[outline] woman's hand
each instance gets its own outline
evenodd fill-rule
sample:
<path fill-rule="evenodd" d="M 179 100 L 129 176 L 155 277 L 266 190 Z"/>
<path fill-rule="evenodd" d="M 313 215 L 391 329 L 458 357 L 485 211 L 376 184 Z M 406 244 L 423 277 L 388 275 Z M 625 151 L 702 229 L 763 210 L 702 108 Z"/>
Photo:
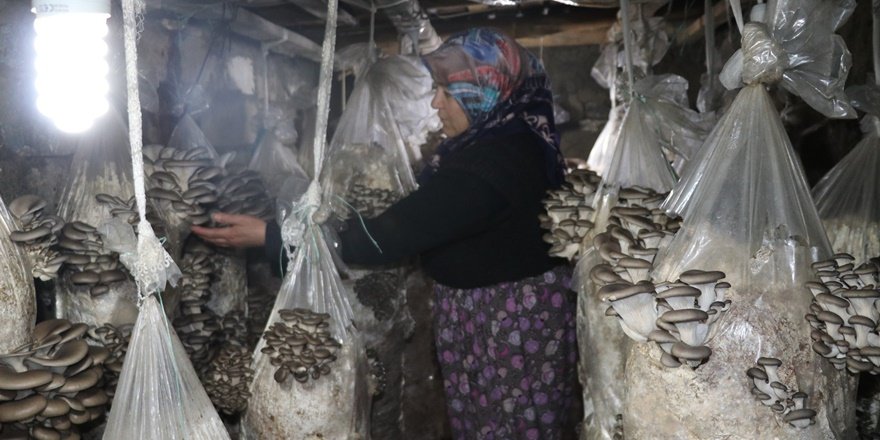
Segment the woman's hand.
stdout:
<path fill-rule="evenodd" d="M 215 213 L 212 217 L 215 222 L 224 226 L 213 228 L 195 226 L 191 228 L 194 233 L 206 241 L 217 246 L 238 248 L 259 247 L 265 245 L 265 238 L 266 222 L 254 216 L 219 213 Z"/>

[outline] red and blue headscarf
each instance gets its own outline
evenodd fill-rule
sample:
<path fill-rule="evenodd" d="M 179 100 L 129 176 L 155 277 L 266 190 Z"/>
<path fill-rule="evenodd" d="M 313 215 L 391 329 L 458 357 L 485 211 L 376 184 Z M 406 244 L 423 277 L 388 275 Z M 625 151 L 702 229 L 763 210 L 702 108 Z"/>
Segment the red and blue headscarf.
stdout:
<path fill-rule="evenodd" d="M 476 28 L 452 36 L 433 52 L 422 58 L 437 85 L 444 86 L 462 107 L 471 124 L 466 131 L 441 143 L 429 165 L 419 178 L 423 181 L 436 171 L 444 156 L 473 144 L 478 140 L 529 132 L 537 134 L 544 152 L 548 178 L 554 187 L 563 181 L 564 162 L 559 147 L 559 136 L 555 126 L 552 95 L 549 79 L 539 60 L 513 39 L 496 30 L 485 28 Z"/>

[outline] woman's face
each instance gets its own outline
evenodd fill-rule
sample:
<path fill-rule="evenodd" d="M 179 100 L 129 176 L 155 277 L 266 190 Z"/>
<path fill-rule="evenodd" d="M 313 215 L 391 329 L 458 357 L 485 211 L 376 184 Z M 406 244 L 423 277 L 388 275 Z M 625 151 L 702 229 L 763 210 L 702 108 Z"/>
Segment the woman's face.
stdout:
<path fill-rule="evenodd" d="M 463 133 L 468 129 L 470 124 L 466 114 L 456 99 L 450 95 L 445 87 L 437 85 L 435 94 L 430 106 L 438 110 L 438 115 L 443 125 L 441 130 L 446 136 L 451 138 Z"/>

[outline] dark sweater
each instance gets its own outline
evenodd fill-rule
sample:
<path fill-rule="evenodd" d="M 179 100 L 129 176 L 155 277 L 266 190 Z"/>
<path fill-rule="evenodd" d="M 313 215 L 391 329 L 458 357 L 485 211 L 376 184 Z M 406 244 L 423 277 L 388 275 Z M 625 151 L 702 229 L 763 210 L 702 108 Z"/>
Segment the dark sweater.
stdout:
<path fill-rule="evenodd" d="M 366 228 L 379 245 L 381 252 L 375 247 L 357 218 L 348 221 L 346 229 L 340 233 L 341 257 L 347 264 L 369 266 L 393 263 L 418 255 L 427 274 L 440 283 L 455 288 L 476 288 L 516 280 L 540 274 L 566 261 L 548 256 L 549 245 L 543 242 L 538 216 L 543 210 L 541 201 L 549 187 L 543 153 L 533 135 L 523 134 L 486 141 L 449 155 L 432 178 L 417 190 L 389 208 L 376 218 L 365 220 Z M 278 261 L 281 245 L 280 230 L 276 224 L 269 223 L 266 233 L 266 251 L 271 261 Z"/>

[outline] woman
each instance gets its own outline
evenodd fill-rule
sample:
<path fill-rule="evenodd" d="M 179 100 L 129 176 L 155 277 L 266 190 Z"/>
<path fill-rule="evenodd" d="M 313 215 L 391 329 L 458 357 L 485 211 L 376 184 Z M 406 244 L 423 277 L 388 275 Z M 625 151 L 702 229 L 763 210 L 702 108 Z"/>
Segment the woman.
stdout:
<path fill-rule="evenodd" d="M 340 235 L 342 260 L 352 265 L 382 265 L 418 255 L 425 272 L 436 281 L 434 318 L 437 353 L 444 378 L 451 429 L 456 439 L 560 439 L 574 396 L 576 353 L 573 298 L 569 296 L 570 269 L 565 261 L 549 257 L 538 218 L 544 193 L 562 182 L 563 168 L 548 79 L 539 61 L 511 38 L 491 29 L 474 29 L 455 36 L 423 59 L 434 79 L 437 90 L 431 105 L 438 110 L 446 138 L 420 178 L 420 188 L 365 224 L 368 235 L 357 220 L 350 221 Z M 214 219 L 230 227 L 215 229 L 193 227 L 195 233 L 220 246 L 254 246 L 266 244 L 267 254 L 277 260 L 281 244 L 279 228 L 249 217 L 218 214 Z"/>

